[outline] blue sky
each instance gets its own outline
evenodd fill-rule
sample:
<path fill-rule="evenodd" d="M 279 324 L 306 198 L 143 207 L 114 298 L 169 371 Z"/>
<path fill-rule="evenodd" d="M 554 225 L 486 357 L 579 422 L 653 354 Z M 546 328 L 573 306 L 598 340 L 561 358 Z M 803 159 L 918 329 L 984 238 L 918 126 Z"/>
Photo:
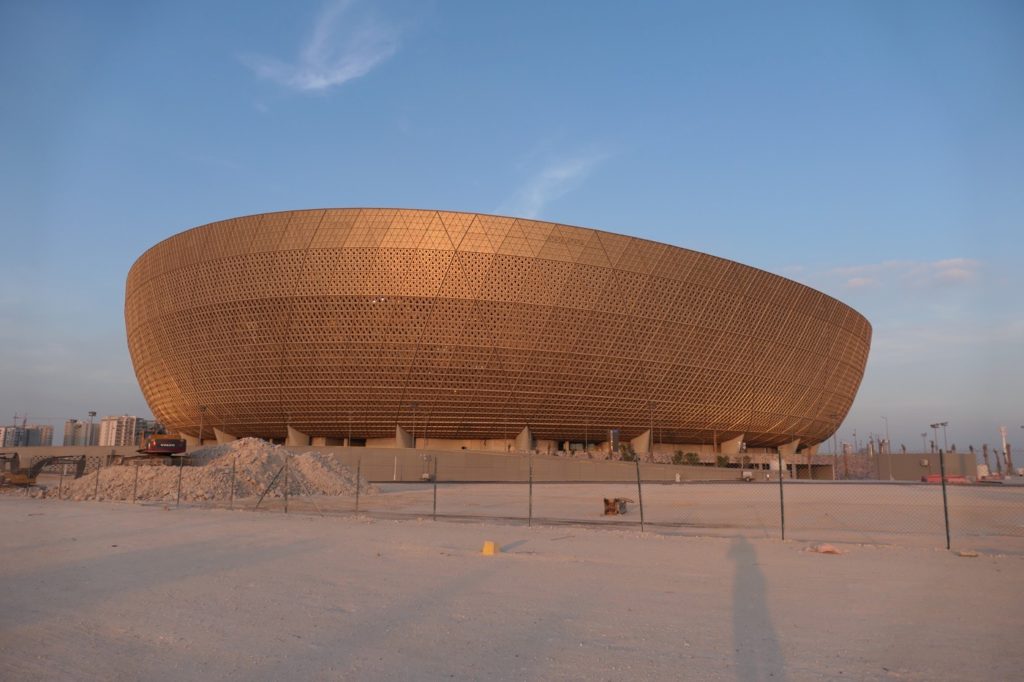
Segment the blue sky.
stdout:
<path fill-rule="evenodd" d="M 88 412 L 149 414 L 128 360 L 122 317 L 124 279 L 134 259 L 157 241 L 192 226 L 242 214 L 309 207 L 382 206 L 437 208 L 530 216 L 646 237 L 744 262 L 809 284 L 859 309 L 876 331 L 864 384 L 839 438 L 884 432 L 886 415 L 893 442 L 918 448 L 929 421 L 948 420 L 950 445 L 997 443 L 1000 424 L 1024 444 L 1024 132 L 1024 5 L 1018 2 L 636 3 L 604 2 L 31 2 L 0 3 L 0 247 L 4 254 L 0 309 L 0 423 L 27 411 L 31 419 L 82 417 Z"/>

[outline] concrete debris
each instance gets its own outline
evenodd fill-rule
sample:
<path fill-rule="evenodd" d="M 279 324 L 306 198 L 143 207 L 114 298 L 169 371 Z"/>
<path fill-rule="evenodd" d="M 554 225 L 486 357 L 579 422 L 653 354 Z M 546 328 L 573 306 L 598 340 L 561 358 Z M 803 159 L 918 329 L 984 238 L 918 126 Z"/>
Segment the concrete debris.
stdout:
<path fill-rule="evenodd" d="M 978 552 L 971 550 L 961 550 L 957 552 L 958 556 L 963 557 L 969 557 L 971 558 L 979 556 Z"/>
<path fill-rule="evenodd" d="M 354 496 L 356 491 L 356 475 L 333 455 L 319 452 L 292 453 L 284 447 L 253 438 L 247 438 L 220 445 L 199 449 L 192 454 L 192 464 L 181 469 L 181 500 L 229 500 L 232 490 L 232 468 L 234 464 L 234 498 L 257 497 L 264 491 L 288 460 L 288 495 Z M 176 466 L 154 466 L 140 465 L 138 469 L 136 500 L 175 500 L 177 495 L 179 470 Z M 131 500 L 136 473 L 134 464 L 101 468 L 99 472 L 98 500 Z M 96 471 L 69 483 L 65 482 L 64 499 L 81 500 L 96 499 Z M 285 478 L 282 472 L 266 497 L 284 497 Z M 377 488 L 363 479 L 359 483 L 361 495 L 377 493 Z"/>
<path fill-rule="evenodd" d="M 828 543 L 824 544 L 814 545 L 808 548 L 808 551 L 823 554 L 831 554 L 838 555 L 844 553 L 834 546 Z"/>

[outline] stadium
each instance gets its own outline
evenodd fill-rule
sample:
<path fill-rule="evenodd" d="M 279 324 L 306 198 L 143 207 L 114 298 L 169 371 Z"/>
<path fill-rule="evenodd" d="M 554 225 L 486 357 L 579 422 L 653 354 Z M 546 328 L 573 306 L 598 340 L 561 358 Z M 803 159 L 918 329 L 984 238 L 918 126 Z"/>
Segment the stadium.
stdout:
<path fill-rule="evenodd" d="M 866 319 L 850 307 L 814 289 L 761 270 L 699 252 L 598 230 L 516 218 L 448 211 L 346 208 L 269 213 L 215 222 L 174 235 L 148 250 L 135 262 L 127 278 L 125 312 L 128 345 L 140 387 L 157 420 L 190 438 L 226 440 L 250 435 L 280 442 L 526 451 L 541 446 L 614 448 L 619 437 L 641 451 L 697 443 L 725 451 L 748 447 L 812 451 L 841 424 L 858 390 L 869 352 L 871 329 Z"/>

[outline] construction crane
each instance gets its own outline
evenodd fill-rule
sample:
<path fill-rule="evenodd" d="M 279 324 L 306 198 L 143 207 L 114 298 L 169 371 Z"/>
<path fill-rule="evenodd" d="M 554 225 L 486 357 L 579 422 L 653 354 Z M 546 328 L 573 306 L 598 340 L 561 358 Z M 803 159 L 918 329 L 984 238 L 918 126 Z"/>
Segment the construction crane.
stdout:
<path fill-rule="evenodd" d="M 21 428 L 25 428 L 27 425 L 29 415 L 26 413 L 19 416 L 16 412 L 12 425 L 13 426 L 17 427 L 19 417 L 21 420 Z M 47 422 L 62 421 L 66 421 L 66 417 L 35 417 L 35 421 Z"/>

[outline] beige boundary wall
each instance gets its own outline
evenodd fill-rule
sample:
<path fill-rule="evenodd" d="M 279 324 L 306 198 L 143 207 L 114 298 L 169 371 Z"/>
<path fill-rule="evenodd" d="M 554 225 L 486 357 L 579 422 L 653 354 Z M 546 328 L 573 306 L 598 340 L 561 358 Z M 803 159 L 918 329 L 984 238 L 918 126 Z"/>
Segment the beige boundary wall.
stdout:
<path fill-rule="evenodd" d="M 335 452 L 347 466 L 360 468 L 364 477 L 375 482 L 427 480 L 423 475 L 432 473 L 436 457 L 438 481 L 443 482 L 511 482 L 528 480 L 531 456 L 519 454 L 507 455 L 469 451 L 437 451 L 379 448 L 309 447 L 289 447 L 294 452 L 313 450 Z M 541 455 L 532 455 L 533 481 L 538 482 L 627 482 L 636 480 L 636 465 L 630 462 L 594 460 Z M 741 478 L 741 469 L 641 463 L 641 479 L 649 481 L 675 481 L 677 473 L 681 480 L 737 480 Z"/>
<path fill-rule="evenodd" d="M 938 453 L 910 454 L 895 453 L 891 454 L 876 454 L 879 480 L 920 481 L 922 476 L 935 475 L 940 474 L 940 462 Z M 946 476 L 963 476 L 973 480 L 977 477 L 977 463 L 975 453 L 951 452 L 944 455 Z"/>
<path fill-rule="evenodd" d="M 438 481 L 443 482 L 512 482 L 528 480 L 531 456 L 521 454 L 496 454 L 492 452 L 400 449 L 373 447 L 315 446 L 288 446 L 290 452 L 320 451 L 336 454 L 344 464 L 354 469 L 359 467 L 363 476 L 373 482 L 407 482 L 427 480 L 423 475 L 433 473 L 436 458 Z M 630 482 L 636 480 L 636 465 L 631 462 L 595 460 L 543 455 L 532 455 L 534 482 Z M 641 478 L 646 481 L 675 481 L 678 474 L 680 480 L 739 480 L 742 476 L 742 469 L 648 463 L 641 462 Z M 41 457 L 87 455 L 91 461 L 106 460 L 115 455 L 128 456 L 135 454 L 136 447 L 52 446 L 17 448 L 23 465 L 29 465 Z M 763 477 L 766 472 L 756 470 L 755 475 Z"/>

